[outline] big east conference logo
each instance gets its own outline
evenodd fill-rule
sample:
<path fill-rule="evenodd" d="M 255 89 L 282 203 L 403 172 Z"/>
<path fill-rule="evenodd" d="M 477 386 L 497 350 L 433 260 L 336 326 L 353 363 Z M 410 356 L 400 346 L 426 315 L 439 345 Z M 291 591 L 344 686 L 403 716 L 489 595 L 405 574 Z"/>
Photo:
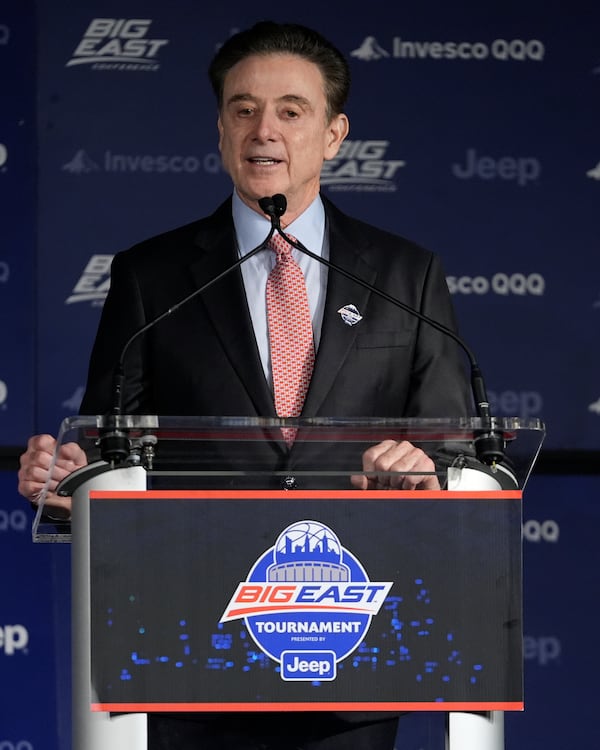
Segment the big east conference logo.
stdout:
<path fill-rule="evenodd" d="M 373 616 L 378 613 L 393 583 L 389 582 L 371 582 L 359 560 L 344 547 L 331 529 L 319 522 L 304 520 L 288 526 L 279 536 L 274 546 L 267 550 L 255 563 L 244 582 L 240 583 L 220 619 L 220 623 L 243 619 L 251 636 L 261 650 L 280 665 L 280 673 L 283 680 L 324 681 L 336 679 L 338 663 L 354 651 L 365 637 Z"/>

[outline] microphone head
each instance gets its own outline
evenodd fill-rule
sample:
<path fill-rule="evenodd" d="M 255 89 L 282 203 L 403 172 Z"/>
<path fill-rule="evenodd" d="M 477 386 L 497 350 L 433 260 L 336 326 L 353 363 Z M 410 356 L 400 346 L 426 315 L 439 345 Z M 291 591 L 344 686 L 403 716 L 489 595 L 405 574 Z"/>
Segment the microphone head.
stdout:
<path fill-rule="evenodd" d="M 287 200 L 284 194 L 275 194 L 272 199 L 277 216 L 282 216 L 285 212 L 287 208 Z"/>
<path fill-rule="evenodd" d="M 270 196 L 266 196 L 258 200 L 258 203 L 261 209 L 267 216 L 272 217 L 277 216 L 274 198 Z"/>
<path fill-rule="evenodd" d="M 284 194 L 275 194 L 277 195 L 264 197 L 258 200 L 258 204 L 263 212 L 272 219 L 277 219 L 284 214 L 287 208 L 287 200 Z"/>

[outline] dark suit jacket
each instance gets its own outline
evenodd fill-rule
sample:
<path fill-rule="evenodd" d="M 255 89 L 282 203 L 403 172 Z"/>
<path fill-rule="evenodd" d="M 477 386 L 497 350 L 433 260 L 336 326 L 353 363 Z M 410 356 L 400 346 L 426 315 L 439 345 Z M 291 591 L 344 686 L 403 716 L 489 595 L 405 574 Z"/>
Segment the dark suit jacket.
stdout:
<path fill-rule="evenodd" d="M 333 270 L 329 271 L 321 338 L 314 371 L 303 412 L 303 417 L 432 417 L 469 415 L 463 352 L 452 339 Z M 139 337 L 125 355 L 124 413 L 203 416 L 275 416 L 273 398 L 262 370 L 240 272 L 238 268 Z M 104 414 L 111 409 L 113 371 L 125 343 L 133 333 L 232 265 L 238 259 L 230 200 L 225 201 L 211 216 L 147 240 L 114 257 L 110 290 L 105 303 L 90 363 L 87 388 L 81 408 L 83 414 Z M 455 328 L 452 305 L 439 257 L 404 239 L 347 216 L 324 197 L 331 262 L 448 327 Z M 364 318 L 354 326 L 345 324 L 337 310 L 347 304 L 354 304 Z M 289 454 L 282 445 L 272 448 L 280 457 Z"/>

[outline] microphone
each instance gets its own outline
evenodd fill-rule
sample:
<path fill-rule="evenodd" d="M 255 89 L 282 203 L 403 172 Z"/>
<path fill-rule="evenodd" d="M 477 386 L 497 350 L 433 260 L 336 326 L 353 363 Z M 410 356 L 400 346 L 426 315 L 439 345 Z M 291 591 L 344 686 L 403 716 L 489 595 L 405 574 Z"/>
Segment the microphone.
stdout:
<path fill-rule="evenodd" d="M 125 376 L 125 360 L 131 345 L 153 327 L 203 293 L 223 278 L 231 273 L 247 260 L 265 248 L 276 230 L 281 231 L 279 218 L 285 211 L 287 202 L 284 197 L 283 209 L 280 201 L 274 202 L 273 197 L 259 199 L 260 208 L 271 218 L 271 228 L 264 240 L 258 245 L 223 271 L 137 330 L 133 333 L 122 348 L 113 379 L 113 403 L 111 411 L 103 419 L 104 426 L 99 430 L 99 446 L 102 459 L 113 465 L 122 463 L 129 457 L 131 446 L 128 434 L 130 420 L 123 413 L 123 387 Z"/>
<path fill-rule="evenodd" d="M 490 412 L 486 386 L 481 369 L 472 351 L 463 340 L 451 329 L 374 286 L 347 270 L 307 249 L 302 243 L 288 236 L 281 228 L 280 217 L 286 212 L 287 200 L 284 194 L 277 194 L 268 198 L 264 198 L 259 201 L 261 208 L 271 221 L 272 234 L 276 231 L 291 245 L 303 253 L 341 274 L 397 307 L 405 311 L 453 339 L 463 350 L 469 359 L 471 375 L 471 388 L 474 399 L 477 416 L 481 419 L 482 429 L 478 430 L 474 441 L 477 458 L 483 463 L 489 466 L 495 466 L 503 461 L 505 442 L 501 433 L 496 427 L 496 421 Z"/>
<path fill-rule="evenodd" d="M 265 242 L 267 242 L 275 231 L 282 232 L 280 222 L 280 218 L 285 212 L 287 208 L 287 198 L 282 194 L 275 194 L 277 195 L 260 198 L 258 202 L 261 209 L 265 215 L 269 216 L 270 220 L 271 220 L 272 230 L 271 234 Z"/>

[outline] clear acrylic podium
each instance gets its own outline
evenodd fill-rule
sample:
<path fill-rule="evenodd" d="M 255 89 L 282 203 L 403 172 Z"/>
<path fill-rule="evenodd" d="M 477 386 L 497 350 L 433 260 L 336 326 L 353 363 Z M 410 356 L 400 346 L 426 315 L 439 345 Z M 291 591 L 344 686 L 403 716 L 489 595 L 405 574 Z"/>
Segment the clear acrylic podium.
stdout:
<path fill-rule="evenodd" d="M 442 712 L 447 716 L 446 750 L 503 750 L 503 711 L 523 709 L 521 497 L 545 436 L 540 420 L 513 418 L 482 423 L 479 418 L 414 420 L 213 418 L 129 416 L 116 418 L 72 417 L 62 423 L 57 446 L 75 442 L 87 453 L 88 465 L 63 480 L 58 492 L 72 498 L 72 517 L 61 519 L 42 500 L 33 525 L 34 542 L 71 542 L 72 562 L 73 750 L 145 750 L 147 712 L 314 711 Z M 358 489 L 354 477 L 363 475 L 362 452 L 383 440 L 409 440 L 433 457 L 440 490 L 400 490 L 393 472 L 371 476 L 370 489 Z M 505 459 L 492 467 L 478 459 L 491 433 L 502 444 Z M 295 429 L 291 450 L 283 438 L 282 427 Z"/>

